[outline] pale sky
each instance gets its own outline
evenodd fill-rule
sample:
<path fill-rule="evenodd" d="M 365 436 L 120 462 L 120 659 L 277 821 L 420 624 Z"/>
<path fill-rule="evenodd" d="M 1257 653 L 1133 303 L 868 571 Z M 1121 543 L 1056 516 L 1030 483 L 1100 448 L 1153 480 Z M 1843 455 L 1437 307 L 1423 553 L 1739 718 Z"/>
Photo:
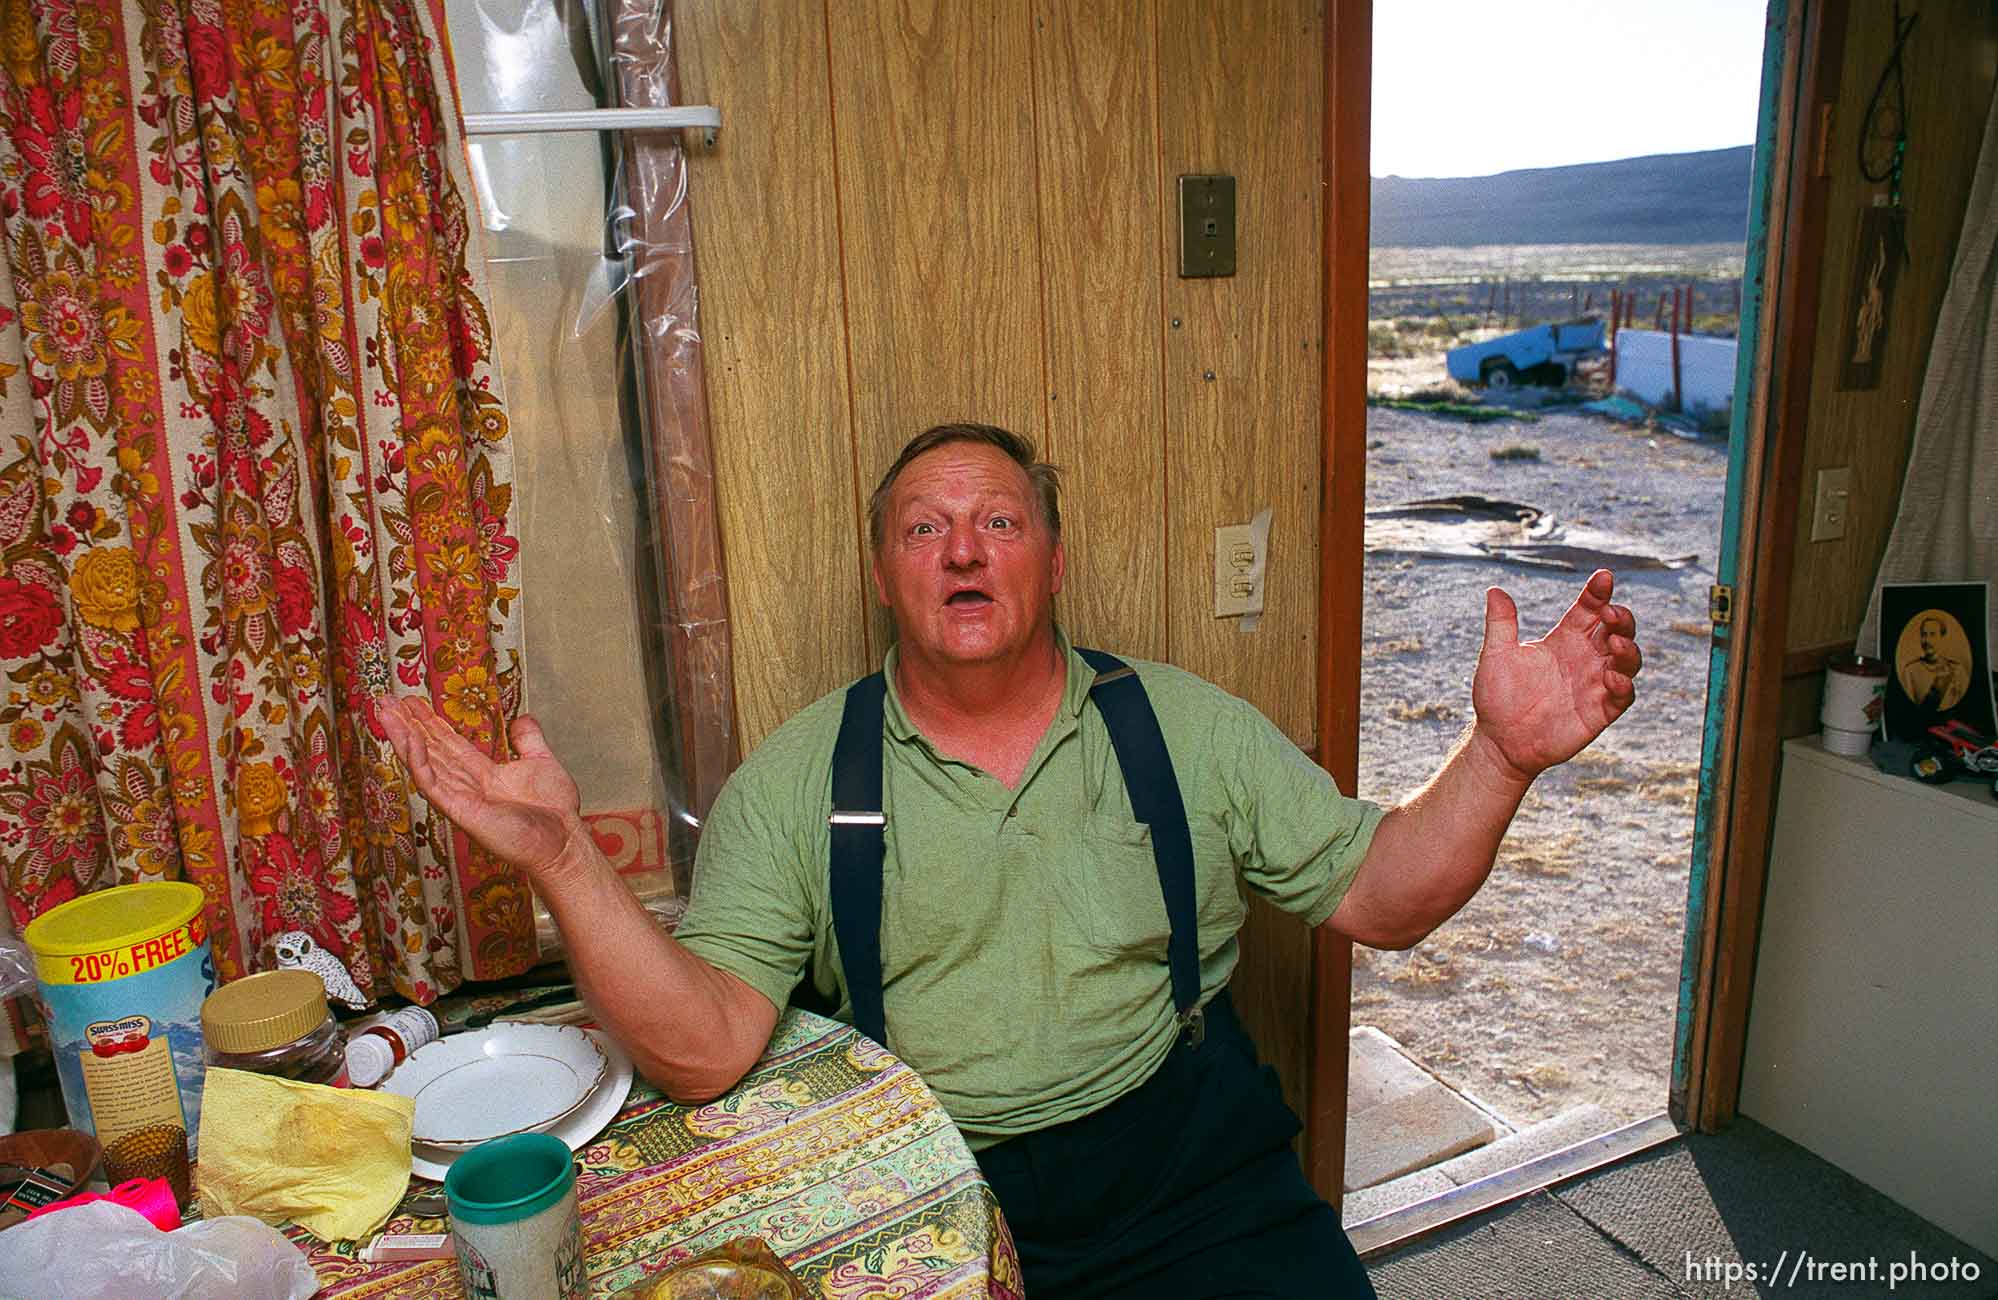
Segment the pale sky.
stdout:
<path fill-rule="evenodd" d="M 1382 0 L 1375 4 L 1371 175 L 1452 177 L 1752 144 L 1756 122 L 1766 5 L 1755 0 L 1534 0 L 1508 4 L 1482 0 Z"/>

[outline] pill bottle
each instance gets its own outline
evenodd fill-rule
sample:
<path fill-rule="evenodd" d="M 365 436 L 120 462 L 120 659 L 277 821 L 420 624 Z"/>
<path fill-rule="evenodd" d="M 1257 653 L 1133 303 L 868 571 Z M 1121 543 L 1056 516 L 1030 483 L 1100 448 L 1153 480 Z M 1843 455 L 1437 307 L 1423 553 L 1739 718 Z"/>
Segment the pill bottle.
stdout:
<path fill-rule="evenodd" d="M 202 1005 L 205 1058 L 209 1065 L 262 1073 L 305 1082 L 342 1087 L 349 1086 L 343 1034 L 328 1007 L 324 986 L 319 976 L 309 970 L 291 969 L 256 973 L 216 989 Z"/>
<path fill-rule="evenodd" d="M 382 1081 L 414 1051 L 437 1039 L 439 1031 L 435 1017 L 426 1008 L 411 1006 L 388 1013 L 362 1025 L 350 1033 L 345 1047 L 351 1087 L 374 1087 Z"/>

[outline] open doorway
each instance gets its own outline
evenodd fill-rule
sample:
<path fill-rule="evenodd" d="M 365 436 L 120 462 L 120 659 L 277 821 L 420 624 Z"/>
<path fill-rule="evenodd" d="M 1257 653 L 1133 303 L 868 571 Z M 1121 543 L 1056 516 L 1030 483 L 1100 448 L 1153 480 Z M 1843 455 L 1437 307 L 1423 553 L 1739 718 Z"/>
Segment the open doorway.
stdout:
<path fill-rule="evenodd" d="M 1367 509 L 1359 791 L 1393 799 L 1428 775 L 1466 724 L 1485 586 L 1504 586 L 1520 605 L 1522 637 L 1544 633 L 1597 564 L 1617 570 L 1620 601 L 1636 608 L 1647 661 L 1634 710 L 1578 760 L 1542 778 L 1523 807 L 1488 886 L 1452 921 L 1407 954 L 1354 950 L 1345 1215 L 1350 1225 L 1667 1109 L 1709 666 L 1709 610 L 1728 482 L 1728 423 L 1764 35 L 1762 13 L 1738 4 L 1565 5 L 1515 36 L 1493 30 L 1478 7 L 1441 1 L 1375 9 Z M 1658 86 L 1663 110 L 1603 92 L 1638 81 Z"/>

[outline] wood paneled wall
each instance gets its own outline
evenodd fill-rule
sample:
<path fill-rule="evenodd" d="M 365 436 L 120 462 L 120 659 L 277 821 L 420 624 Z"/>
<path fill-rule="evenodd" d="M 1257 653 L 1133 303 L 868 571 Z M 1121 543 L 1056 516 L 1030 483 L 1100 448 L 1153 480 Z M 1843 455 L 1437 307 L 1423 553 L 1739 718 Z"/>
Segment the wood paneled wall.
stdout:
<path fill-rule="evenodd" d="M 1182 665 L 1258 705 L 1304 748 L 1313 747 L 1320 457 L 1322 16 L 1316 0 L 1119 0 L 828 0 L 821 4 L 675 0 L 675 37 L 685 96 L 722 107 L 725 125 L 712 147 L 695 146 L 690 171 L 743 747 L 747 751 L 800 706 L 880 664 L 889 630 L 866 579 L 865 499 L 902 442 L 931 423 L 968 418 L 1030 434 L 1063 470 L 1068 579 L 1059 613 L 1077 641 Z M 1244 1012 L 1301 1106 L 1308 1011 L 1308 938 L 1295 922 L 1258 914 L 1244 940 Z M 1238 178 L 1239 273 L 1227 279 L 1177 278 L 1177 176 L 1215 171 Z M 1254 632 L 1212 617 L 1212 530 L 1249 519 L 1272 508 L 1266 612 Z"/>
<path fill-rule="evenodd" d="M 1998 60 L 1998 29 L 1988 0 L 1935 0 L 1920 6 L 1920 18 L 1904 54 L 1909 139 L 1903 185 L 1908 251 L 1895 289 L 1879 386 L 1869 391 L 1838 391 L 1840 361 L 1847 339 L 1844 317 L 1852 307 L 1861 219 L 1887 186 L 1864 181 L 1855 154 L 1866 108 L 1892 44 L 1893 6 L 1865 3 L 1853 4 L 1827 156 L 1829 191 L 1819 330 L 1816 340 L 1786 643 L 1793 651 L 1852 639 L 1863 616 L 1898 505 L 1932 338 L 1980 148 Z M 1846 535 L 1836 541 L 1810 542 L 1812 500 L 1819 469 L 1851 465 L 1854 486 Z M 1819 674 L 1803 679 L 1810 696 L 1806 709 L 1786 708 L 1786 715 L 1814 732 Z"/>

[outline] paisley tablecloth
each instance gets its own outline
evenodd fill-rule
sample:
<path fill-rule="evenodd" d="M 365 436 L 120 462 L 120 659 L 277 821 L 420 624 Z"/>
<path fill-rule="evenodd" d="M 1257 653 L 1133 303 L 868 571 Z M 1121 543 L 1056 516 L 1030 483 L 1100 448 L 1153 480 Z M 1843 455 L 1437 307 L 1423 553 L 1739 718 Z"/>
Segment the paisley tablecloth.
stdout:
<path fill-rule="evenodd" d="M 794 1009 L 782 1017 L 765 1055 L 733 1092 L 707 1105 L 683 1108 L 639 1081 L 612 1125 L 580 1150 L 579 1203 L 592 1296 L 603 1296 L 736 1236 L 761 1236 L 809 1287 L 830 1300 L 1023 1295 L 1016 1255 L 997 1205 L 962 1138 L 915 1072 L 849 1027 Z M 372 1265 L 357 1259 L 355 1243 L 329 1246 L 294 1228 L 322 1283 L 321 1297 L 457 1297 L 462 1294 L 454 1261 Z M 397 1214 L 391 1231 L 445 1231 L 441 1220 Z"/>

